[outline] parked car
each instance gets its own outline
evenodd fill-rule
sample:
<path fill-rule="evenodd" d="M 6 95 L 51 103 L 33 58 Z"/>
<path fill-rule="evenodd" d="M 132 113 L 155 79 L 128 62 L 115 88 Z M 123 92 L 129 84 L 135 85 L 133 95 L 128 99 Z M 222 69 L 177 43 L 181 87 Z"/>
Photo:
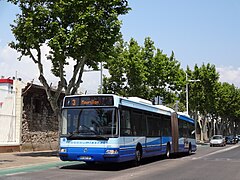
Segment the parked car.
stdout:
<path fill-rule="evenodd" d="M 238 143 L 238 138 L 232 135 L 227 136 L 225 138 L 226 144 L 234 144 Z"/>
<path fill-rule="evenodd" d="M 211 137 L 210 142 L 210 147 L 217 146 L 225 146 L 226 145 L 225 140 L 225 138 L 221 135 L 215 135 Z"/>

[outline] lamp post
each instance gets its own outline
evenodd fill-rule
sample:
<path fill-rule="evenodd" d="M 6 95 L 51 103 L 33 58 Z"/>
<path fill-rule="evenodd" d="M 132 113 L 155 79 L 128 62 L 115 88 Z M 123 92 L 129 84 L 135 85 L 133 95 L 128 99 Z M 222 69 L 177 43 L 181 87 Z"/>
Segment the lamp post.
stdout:
<path fill-rule="evenodd" d="M 102 95 L 103 89 L 103 70 L 102 61 L 100 64 L 100 92 Z"/>
<path fill-rule="evenodd" d="M 188 82 L 199 82 L 200 80 L 199 79 L 195 80 L 188 80 L 188 75 L 186 71 L 186 113 L 188 114 L 189 113 L 188 104 L 189 103 L 188 100 L 189 99 L 188 94 Z"/>

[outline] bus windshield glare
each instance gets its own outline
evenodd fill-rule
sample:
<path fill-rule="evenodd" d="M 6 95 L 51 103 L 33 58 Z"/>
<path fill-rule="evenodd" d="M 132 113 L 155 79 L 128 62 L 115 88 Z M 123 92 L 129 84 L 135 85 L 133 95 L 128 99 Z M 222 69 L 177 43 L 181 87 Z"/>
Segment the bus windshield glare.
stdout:
<path fill-rule="evenodd" d="M 117 135 L 117 126 L 116 109 L 114 108 L 108 108 L 100 107 L 102 108 L 97 107 L 99 108 L 89 108 L 67 109 L 63 109 L 62 114 L 63 115 L 62 122 L 62 135 L 80 135 L 82 136 L 87 135 L 85 136 L 92 135 L 98 135 L 110 137 Z"/>

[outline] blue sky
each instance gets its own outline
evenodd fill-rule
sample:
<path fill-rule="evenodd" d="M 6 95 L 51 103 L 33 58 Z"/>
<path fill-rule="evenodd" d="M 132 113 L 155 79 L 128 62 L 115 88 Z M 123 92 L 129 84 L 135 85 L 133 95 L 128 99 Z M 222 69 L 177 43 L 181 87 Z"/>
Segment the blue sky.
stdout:
<path fill-rule="evenodd" d="M 165 53 L 170 55 L 171 51 L 174 51 L 176 59 L 181 63 L 181 67 L 185 69 L 188 64 L 192 69 L 196 63 L 199 67 L 204 63 L 214 64 L 220 74 L 220 80 L 235 84 L 236 86 L 240 87 L 240 83 L 239 79 L 240 73 L 240 1 L 236 0 L 203 0 L 199 1 L 187 0 L 129 0 L 129 4 L 132 9 L 127 15 L 119 17 L 123 22 L 121 31 L 126 42 L 132 37 L 140 43 L 138 44 L 142 45 L 146 37 L 150 37 L 155 43 L 155 46 L 160 49 Z M 31 67 L 32 65 L 30 61 L 18 63 L 16 59 L 17 56 L 15 52 L 7 47 L 8 42 L 13 40 L 10 29 L 9 24 L 12 23 L 18 10 L 16 7 L 4 1 L 0 1 L 0 20 L 1 24 L 0 31 L 0 75 L 11 76 L 9 73 L 13 73 L 17 71 L 19 75 L 26 79 L 32 78 L 31 72 L 27 73 L 25 66 Z M 86 73 L 84 88 L 90 91 L 95 91 L 96 87 L 88 83 L 88 79 L 100 74 L 97 72 L 95 73 Z M 99 84 L 99 78 L 96 78 L 96 84 Z"/>
<path fill-rule="evenodd" d="M 214 64 L 217 66 L 239 66 L 240 55 L 239 51 L 240 45 L 240 1 L 236 0 L 200 0 L 202 1 L 187 0 L 131 0 L 130 3 L 132 10 L 129 14 L 123 17 L 123 26 L 122 31 L 125 39 L 132 37 L 142 44 L 145 37 L 150 36 L 155 43 L 156 47 L 162 49 L 165 53 L 169 54 L 174 51 L 177 59 L 181 62 L 182 66 L 186 67 L 187 65 L 194 66 L 196 62 L 199 66 L 204 62 Z"/>

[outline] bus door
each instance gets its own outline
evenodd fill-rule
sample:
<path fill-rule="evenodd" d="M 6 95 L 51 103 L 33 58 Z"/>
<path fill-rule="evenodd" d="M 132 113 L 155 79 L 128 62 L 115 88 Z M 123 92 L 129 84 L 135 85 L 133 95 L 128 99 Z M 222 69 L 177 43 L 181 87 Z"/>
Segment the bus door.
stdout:
<path fill-rule="evenodd" d="M 174 153 L 177 152 L 178 152 L 178 144 L 179 146 L 178 140 L 179 138 L 178 133 L 179 135 L 178 126 L 178 122 L 177 113 L 173 113 L 171 119 L 172 135 L 172 148 Z"/>
<path fill-rule="evenodd" d="M 133 131 L 131 127 L 130 114 L 130 110 L 126 109 L 122 108 L 124 109 L 121 109 L 119 115 L 120 113 L 120 134 L 121 138 L 120 139 L 120 143 L 121 147 L 120 148 L 122 152 L 122 154 L 132 154 L 131 147 L 132 149 L 134 139 L 133 135 Z"/>

